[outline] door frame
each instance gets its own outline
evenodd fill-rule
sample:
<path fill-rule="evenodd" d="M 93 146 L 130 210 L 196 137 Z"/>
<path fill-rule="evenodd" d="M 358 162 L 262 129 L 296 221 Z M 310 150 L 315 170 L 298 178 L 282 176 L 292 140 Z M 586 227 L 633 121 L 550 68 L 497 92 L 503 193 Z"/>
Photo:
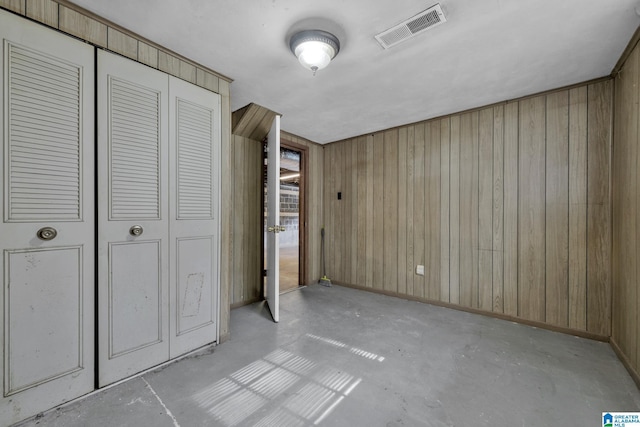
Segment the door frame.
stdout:
<path fill-rule="evenodd" d="M 310 285 L 307 282 L 308 260 L 308 249 L 307 226 L 308 210 L 307 183 L 308 169 L 309 147 L 294 142 L 283 136 L 281 131 L 280 147 L 301 152 L 299 195 L 299 287 Z M 263 157 L 262 162 L 262 179 L 261 204 L 261 220 L 264 228 L 265 221 L 264 210 L 266 200 L 264 190 L 266 183 L 266 138 L 262 142 L 263 149 L 262 152 Z M 260 290 L 260 298 L 264 299 L 266 287 L 266 276 L 264 273 L 266 270 L 265 249 L 264 248 L 265 244 L 262 240 L 261 247 L 262 272 L 263 271 Z M 263 237 L 266 232 L 263 227 Z"/>
<path fill-rule="evenodd" d="M 304 286 L 308 285 L 307 281 L 308 261 L 308 251 L 307 225 L 308 199 L 307 195 L 308 159 L 308 147 L 294 142 L 281 136 L 281 148 L 284 148 L 300 152 L 300 170 L 299 193 L 299 275 L 299 286 Z"/>

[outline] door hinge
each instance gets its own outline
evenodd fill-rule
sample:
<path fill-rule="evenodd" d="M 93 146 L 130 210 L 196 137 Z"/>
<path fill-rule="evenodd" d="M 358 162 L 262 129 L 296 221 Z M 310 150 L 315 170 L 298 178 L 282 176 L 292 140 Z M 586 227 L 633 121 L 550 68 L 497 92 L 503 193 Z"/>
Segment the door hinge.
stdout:
<path fill-rule="evenodd" d="M 267 271 L 269 270 L 265 269 L 263 271 L 263 277 L 267 277 L 268 273 L 267 275 Z"/>

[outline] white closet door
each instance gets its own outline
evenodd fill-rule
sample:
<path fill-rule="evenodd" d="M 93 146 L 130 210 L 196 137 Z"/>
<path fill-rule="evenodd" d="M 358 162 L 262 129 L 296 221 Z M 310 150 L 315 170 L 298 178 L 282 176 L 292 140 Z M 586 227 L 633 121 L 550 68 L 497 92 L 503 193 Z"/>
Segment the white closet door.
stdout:
<path fill-rule="evenodd" d="M 3 387 L 0 402 L 0 425 L 8 425 L 94 390 L 94 265 L 95 251 L 94 170 L 94 50 L 91 46 L 0 10 L 0 36 L 3 52 L 0 76 L 0 136 L 2 143 L 0 154 L 0 196 L 3 206 L 0 228 L 0 275 L 3 284 L 0 308 L 0 356 L 3 366 L 0 372 Z"/>
<path fill-rule="evenodd" d="M 168 161 L 168 82 L 167 75 L 124 58 L 99 50 L 98 55 L 98 243 L 99 385 L 103 386 L 169 360 L 168 275 Z"/>
<path fill-rule="evenodd" d="M 170 188 L 169 192 L 170 208 L 170 292 L 171 358 L 175 357 L 217 340 L 219 288 L 219 237 L 220 127 L 220 97 L 216 94 L 170 76 Z"/>

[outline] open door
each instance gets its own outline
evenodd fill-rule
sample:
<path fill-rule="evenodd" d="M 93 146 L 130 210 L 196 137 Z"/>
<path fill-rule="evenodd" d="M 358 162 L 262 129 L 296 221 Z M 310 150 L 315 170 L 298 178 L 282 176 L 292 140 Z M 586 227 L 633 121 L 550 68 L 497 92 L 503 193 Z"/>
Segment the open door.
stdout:
<path fill-rule="evenodd" d="M 266 296 L 267 303 L 271 312 L 274 322 L 279 322 L 279 232 L 284 228 L 279 225 L 280 199 L 280 120 L 280 116 L 276 115 L 273 121 L 268 137 L 267 178 L 267 282 Z"/>

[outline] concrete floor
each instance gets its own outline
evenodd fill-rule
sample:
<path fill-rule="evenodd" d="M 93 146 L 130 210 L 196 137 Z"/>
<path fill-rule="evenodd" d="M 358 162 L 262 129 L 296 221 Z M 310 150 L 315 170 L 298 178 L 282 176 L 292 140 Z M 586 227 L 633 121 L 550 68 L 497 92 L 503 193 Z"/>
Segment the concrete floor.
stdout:
<path fill-rule="evenodd" d="M 281 296 L 281 323 L 272 323 L 264 302 L 242 307 L 231 312 L 231 340 L 220 346 L 132 380 L 27 422 L 25 426 L 271 426 L 286 427 L 322 425 L 327 426 L 592 426 L 601 425 L 601 411 L 639 411 L 640 393 L 609 345 L 477 315 L 334 286 L 330 288 L 315 285 Z"/>
<path fill-rule="evenodd" d="M 280 247 L 279 256 L 280 292 L 285 292 L 299 287 L 299 258 L 298 245 L 294 246 L 288 246 Z"/>

